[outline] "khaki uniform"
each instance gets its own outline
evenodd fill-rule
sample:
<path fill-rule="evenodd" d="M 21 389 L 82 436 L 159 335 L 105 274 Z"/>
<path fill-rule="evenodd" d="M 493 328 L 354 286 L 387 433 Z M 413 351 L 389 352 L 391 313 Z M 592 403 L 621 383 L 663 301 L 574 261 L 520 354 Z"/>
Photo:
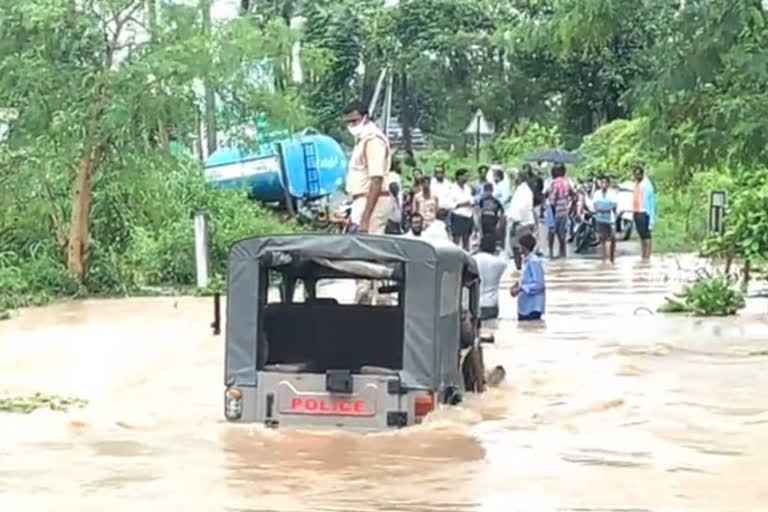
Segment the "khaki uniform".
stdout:
<path fill-rule="evenodd" d="M 389 171 L 391 163 L 391 152 L 386 136 L 375 125 L 370 124 L 366 132 L 356 143 L 350 158 L 346 184 L 346 190 L 353 200 L 351 215 L 351 221 L 356 224 L 360 223 L 366 204 L 366 200 L 372 177 L 382 177 L 382 187 L 381 194 L 371 215 L 369 227 L 369 234 L 384 234 L 387 222 L 393 206 L 388 188 L 389 184 Z"/>
<path fill-rule="evenodd" d="M 346 182 L 346 190 L 352 199 L 350 221 L 359 226 L 365 207 L 372 177 L 382 177 L 382 189 L 370 218 L 368 234 L 383 235 L 394 205 L 389 190 L 389 171 L 391 163 L 391 152 L 387 138 L 372 122 L 367 128 L 365 133 L 357 141 L 350 157 L 348 172 Z M 356 302 L 362 304 L 370 304 L 376 302 L 387 302 L 378 297 L 377 288 L 380 283 L 370 280 L 357 280 Z"/>

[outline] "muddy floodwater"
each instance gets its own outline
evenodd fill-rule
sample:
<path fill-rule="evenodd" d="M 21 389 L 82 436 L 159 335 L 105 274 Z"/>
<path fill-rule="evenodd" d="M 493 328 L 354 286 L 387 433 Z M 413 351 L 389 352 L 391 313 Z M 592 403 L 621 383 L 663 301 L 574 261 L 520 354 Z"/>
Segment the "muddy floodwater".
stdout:
<path fill-rule="evenodd" d="M 681 274 L 674 259 L 657 259 L 651 268 L 627 257 L 614 267 L 588 260 L 548 263 L 548 312 L 545 323 L 522 328 L 516 324 L 514 304 L 505 293 L 496 345 L 485 357 L 506 366 L 507 380 L 502 387 L 453 409 L 436 411 L 424 425 L 401 431 L 370 435 L 234 426 L 223 422 L 223 337 L 210 336 L 211 306 L 209 298 L 158 298 L 75 302 L 28 310 L 0 324 L 0 394 L 42 392 L 87 398 L 88 407 L 64 413 L 41 409 L 29 415 L 0 414 L 0 510 L 12 512 L 167 511 L 204 512 L 313 511 L 537 511 L 679 511 L 768 511 L 768 326 L 765 300 L 752 302 L 740 317 L 725 319 L 666 318 L 652 313 Z"/>

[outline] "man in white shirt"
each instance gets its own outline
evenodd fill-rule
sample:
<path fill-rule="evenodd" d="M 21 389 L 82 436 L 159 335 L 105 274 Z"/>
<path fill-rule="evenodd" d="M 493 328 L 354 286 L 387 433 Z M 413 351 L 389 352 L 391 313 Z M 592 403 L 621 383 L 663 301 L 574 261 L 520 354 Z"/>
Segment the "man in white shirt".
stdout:
<path fill-rule="evenodd" d="M 434 179 L 431 180 L 430 185 L 431 194 L 437 199 L 439 208 L 448 211 L 452 210 L 452 188 L 454 184 L 449 180 L 445 178 L 445 173 L 442 166 L 436 166 L 434 170 Z"/>
<path fill-rule="evenodd" d="M 507 214 L 510 231 L 507 244 L 506 243 L 508 257 L 510 248 L 518 271 L 522 268 L 522 256 L 519 242 L 520 238 L 526 234 L 534 234 L 535 228 L 535 223 L 533 194 L 527 182 L 526 177 L 523 173 L 518 173 L 516 181 L 517 185 L 508 209 Z"/>
<path fill-rule="evenodd" d="M 481 239 L 480 246 L 480 252 L 474 256 L 480 277 L 480 298 L 479 302 L 480 310 L 480 320 L 488 320 L 497 318 L 499 313 L 498 298 L 501 278 L 506 270 L 507 264 L 505 259 L 494 254 L 496 247 L 496 238 L 493 236 L 485 236 Z"/>
<path fill-rule="evenodd" d="M 411 230 L 405 235 L 414 238 L 422 238 L 429 241 L 450 241 L 447 231 L 445 223 L 437 217 L 425 230 L 424 227 L 424 220 L 422 215 L 418 213 L 411 214 Z"/>
<path fill-rule="evenodd" d="M 451 232 L 454 243 L 461 246 L 464 250 L 469 251 L 470 245 L 470 238 L 474 227 L 473 214 L 473 208 L 475 201 L 471 186 L 467 182 L 467 177 L 468 171 L 465 169 L 459 169 L 456 174 L 456 183 L 452 189 L 452 199 L 451 203 L 453 207 L 451 218 Z"/>
<path fill-rule="evenodd" d="M 438 213 L 442 212 L 448 224 L 449 236 L 451 227 L 450 223 L 451 209 L 453 208 L 452 201 L 453 200 L 452 193 L 453 183 L 445 177 L 445 172 L 443 166 L 436 166 L 434 169 L 434 179 L 430 181 L 431 194 L 437 199 L 438 207 Z"/>

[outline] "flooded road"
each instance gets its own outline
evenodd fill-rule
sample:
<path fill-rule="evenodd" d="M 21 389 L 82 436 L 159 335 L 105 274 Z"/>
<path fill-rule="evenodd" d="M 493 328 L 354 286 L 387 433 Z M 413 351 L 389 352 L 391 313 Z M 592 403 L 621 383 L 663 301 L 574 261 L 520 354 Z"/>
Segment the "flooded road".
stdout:
<path fill-rule="evenodd" d="M 188 512 L 325 511 L 601 511 L 765 511 L 768 500 L 768 331 L 765 301 L 755 302 L 738 318 L 705 320 L 652 314 L 679 275 L 674 259 L 657 259 L 651 268 L 625 257 L 614 268 L 589 259 L 548 265 L 548 312 L 545 324 L 521 328 L 516 324 L 514 302 L 504 293 L 496 345 L 486 357 L 507 366 L 505 385 L 454 409 L 436 411 L 426 424 L 402 431 L 367 436 L 337 432 L 313 432 L 230 425 L 223 422 L 223 337 L 210 337 L 211 300 L 166 298 L 88 301 L 29 310 L 0 326 L 0 393 L 53 393 L 89 399 L 89 407 L 65 413 L 41 410 L 29 415 L 0 415 L 0 511 L 98 511 L 183 510 Z"/>

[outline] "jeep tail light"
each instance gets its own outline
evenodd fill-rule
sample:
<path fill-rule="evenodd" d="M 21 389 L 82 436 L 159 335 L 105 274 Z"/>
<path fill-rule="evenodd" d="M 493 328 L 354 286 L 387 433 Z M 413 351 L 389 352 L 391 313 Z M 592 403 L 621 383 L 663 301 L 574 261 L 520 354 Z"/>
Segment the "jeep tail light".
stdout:
<path fill-rule="evenodd" d="M 232 421 L 237 420 L 242 416 L 242 391 L 237 388 L 228 388 L 225 393 L 225 416 L 227 419 Z"/>
<path fill-rule="evenodd" d="M 415 397 L 414 410 L 415 421 L 418 423 L 428 414 L 434 410 L 435 406 L 434 393 L 423 393 Z"/>

